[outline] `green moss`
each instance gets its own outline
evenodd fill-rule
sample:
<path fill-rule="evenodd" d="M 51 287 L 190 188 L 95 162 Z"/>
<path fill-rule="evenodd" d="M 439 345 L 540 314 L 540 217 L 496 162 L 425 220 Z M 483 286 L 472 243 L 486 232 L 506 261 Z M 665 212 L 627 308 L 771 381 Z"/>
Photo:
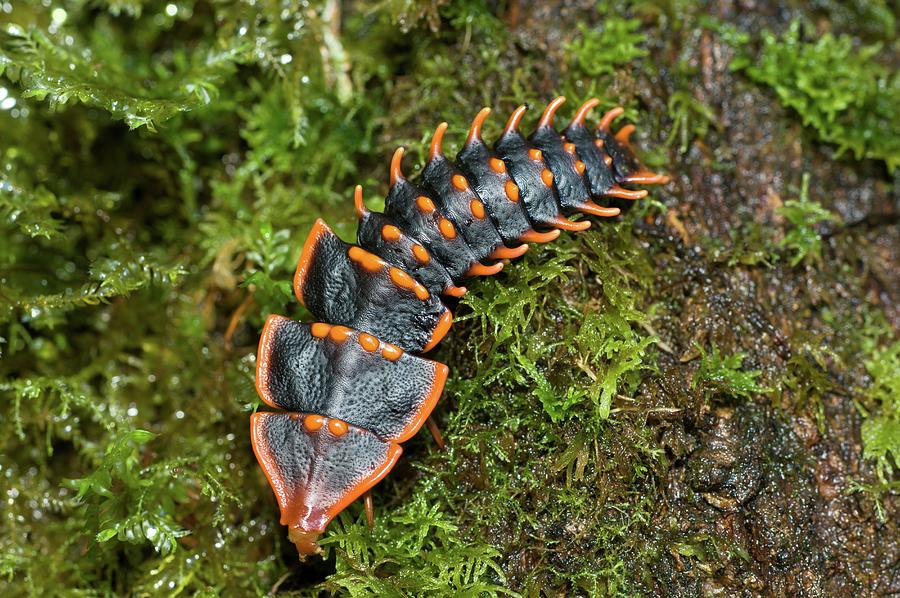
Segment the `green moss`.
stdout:
<path fill-rule="evenodd" d="M 900 342 L 895 342 L 888 346 L 875 349 L 865 361 L 865 367 L 872 381 L 866 392 L 868 398 L 874 402 L 876 409 L 863 424 L 861 432 L 866 457 L 876 460 L 878 473 L 882 481 L 886 481 L 900 462 Z"/>
<path fill-rule="evenodd" d="M 831 222 L 839 222 L 838 218 L 815 201 L 811 201 L 808 196 L 809 175 L 804 174 L 799 199 L 788 199 L 783 206 L 777 209 L 776 213 L 784 217 L 791 226 L 779 243 L 779 247 L 784 248 L 791 252 L 790 261 L 791 266 L 795 266 L 800 263 L 806 261 L 821 265 L 821 236 L 817 229 L 820 224 Z"/>
<path fill-rule="evenodd" d="M 351 188 L 363 183 L 368 205 L 378 209 L 386 190 L 386 163 L 396 144 L 409 147 L 405 171 L 417 173 L 434 124 L 450 121 L 445 151 L 454 154 L 477 107 L 495 107 L 484 136 L 492 139 L 517 101 L 539 105 L 561 91 L 574 103 L 595 93 L 607 108 L 622 100 L 646 137 L 647 163 L 673 173 L 681 159 L 693 178 L 691 141 L 705 137 L 720 173 L 727 172 L 714 116 L 715 94 L 699 95 L 697 42 L 707 29 L 743 45 L 737 26 L 714 27 L 698 17 L 706 8 L 694 2 L 609 2 L 596 15 L 552 8 L 511 18 L 512 3 L 409 1 L 342 3 L 112 1 L 53 5 L 25 0 L 0 15 L 0 420 L 8 424 L 0 438 L 0 594 L 7 595 L 320 595 L 475 595 L 638 594 L 653 586 L 659 563 L 680 557 L 694 584 L 745 560 L 748 555 L 713 533 L 695 533 L 662 498 L 670 470 L 693 451 L 694 395 L 748 397 L 767 391 L 739 353 L 725 356 L 714 346 L 700 361 L 693 394 L 687 385 L 693 365 L 672 358 L 696 339 L 694 320 L 711 271 L 757 275 L 748 265 L 775 265 L 768 273 L 811 274 L 814 268 L 777 268 L 779 260 L 832 265 L 833 251 L 821 252 L 830 217 L 804 194 L 781 210 L 785 231 L 743 223 L 733 249 L 710 256 L 679 244 L 662 223 L 670 208 L 702 199 L 699 186 L 672 185 L 621 219 L 531 250 L 499 277 L 471 283 L 451 336 L 433 355 L 453 371 L 436 416 L 449 447 L 439 452 L 423 434 L 405 444 L 401 464 L 375 489 L 376 528 L 368 530 L 359 505 L 351 505 L 322 538 L 329 557 L 300 564 L 278 521 L 277 505 L 252 453 L 246 431 L 248 415 L 260 405 L 253 385 L 257 336 L 268 313 L 308 317 L 292 295 L 291 275 L 310 223 L 322 216 L 347 240 L 355 233 Z M 823 329 L 805 340 L 794 334 L 784 384 L 791 409 L 819 404 L 840 386 L 828 368 L 847 374 L 864 354 L 870 383 L 858 387 L 867 455 L 884 479 L 858 482 L 887 506 L 897 454 L 891 430 L 897 419 L 885 322 L 843 305 L 822 307 Z M 838 124 L 859 114 L 854 102 L 824 114 Z M 674 123 L 669 152 L 662 143 L 669 118 Z M 834 357 L 810 350 L 819 342 L 834 349 Z M 755 360 L 767 350 L 761 342 L 746 352 Z M 703 228 L 699 208 L 689 224 Z"/>
<path fill-rule="evenodd" d="M 883 159 L 891 170 L 900 165 L 900 112 L 895 99 L 900 93 L 900 75 L 881 64 L 876 58 L 882 47 L 878 44 L 855 48 L 851 37 L 826 33 L 809 42 L 804 41 L 799 20 L 795 21 L 784 35 L 779 37 L 767 31 L 763 31 L 761 51 L 758 58 L 746 52 L 732 63 L 732 68 L 745 71 L 754 80 L 772 87 L 783 104 L 797 111 L 805 125 L 812 127 L 823 140 L 837 145 L 840 154 L 850 149 L 857 158 Z"/>
<path fill-rule="evenodd" d="M 581 36 L 566 46 L 566 50 L 570 52 L 579 70 L 586 75 L 594 77 L 612 74 L 617 67 L 630 64 L 636 59 L 647 55 L 647 50 L 642 47 L 646 41 L 646 35 L 640 31 L 641 25 L 637 19 L 626 19 L 615 17 L 607 17 L 600 28 L 592 28 L 582 23 L 577 24 Z"/>
<path fill-rule="evenodd" d="M 770 390 L 760 385 L 756 379 L 761 375 L 758 371 L 746 371 L 741 369 L 746 355 L 740 352 L 729 355 L 722 355 L 716 346 L 712 345 L 708 354 L 702 347 L 698 347 L 701 354 L 701 360 L 698 368 L 693 377 L 692 387 L 701 390 L 707 398 L 716 395 L 721 395 L 745 398 L 750 398 L 756 394 L 766 393 Z"/>

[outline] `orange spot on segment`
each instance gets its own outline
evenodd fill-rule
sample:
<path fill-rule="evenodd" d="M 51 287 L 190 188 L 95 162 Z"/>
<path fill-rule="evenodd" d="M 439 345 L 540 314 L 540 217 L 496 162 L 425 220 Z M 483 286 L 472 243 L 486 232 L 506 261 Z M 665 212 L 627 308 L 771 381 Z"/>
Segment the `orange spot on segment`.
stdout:
<path fill-rule="evenodd" d="M 289 417 L 292 421 L 296 421 L 300 419 L 300 415 L 302 414 L 296 413 L 291 413 L 290 412 Z"/>
<path fill-rule="evenodd" d="M 443 291 L 444 294 L 449 296 L 456 297 L 461 297 L 465 295 L 467 291 L 466 287 L 459 287 L 452 285 L 448 285 Z"/>
<path fill-rule="evenodd" d="M 353 334 L 353 330 L 347 327 L 338 325 L 332 327 L 329 333 L 329 338 L 333 341 L 337 343 L 343 343 Z"/>
<path fill-rule="evenodd" d="M 384 266 L 384 262 L 377 256 L 357 246 L 352 246 L 348 251 L 348 257 L 353 261 L 359 264 L 365 269 L 372 272 L 380 270 Z"/>
<path fill-rule="evenodd" d="M 481 128 L 484 122 L 492 110 L 488 107 L 484 107 L 474 118 L 469 131 L 466 141 L 466 146 L 476 141 L 481 141 Z"/>
<path fill-rule="evenodd" d="M 382 357 L 389 361 L 393 362 L 398 360 L 402 356 L 403 352 L 400 348 L 393 345 L 389 343 L 383 343 L 382 347 L 381 352 Z"/>
<path fill-rule="evenodd" d="M 564 148 L 567 153 L 571 155 L 575 155 L 576 149 L 575 144 L 570 142 L 568 142 L 564 144 Z"/>
<path fill-rule="evenodd" d="M 511 180 L 507 180 L 505 184 L 505 193 L 508 199 L 513 202 L 518 202 L 520 195 L 518 186 Z"/>
<path fill-rule="evenodd" d="M 439 229 L 441 233 L 445 238 L 450 239 L 454 239 L 456 236 L 456 232 L 455 228 L 451 222 L 447 218 L 442 218 L 439 222 Z"/>
<path fill-rule="evenodd" d="M 490 168 L 496 173 L 501 174 L 506 172 L 506 168 L 505 164 L 501 159 L 497 158 L 489 158 L 489 164 Z"/>
<path fill-rule="evenodd" d="M 420 263 L 425 264 L 430 263 L 430 256 L 427 250 L 421 245 L 415 244 L 412 248 L 412 252 L 415 257 Z"/>
<path fill-rule="evenodd" d="M 553 184 L 554 178 L 552 172 L 548 169 L 544 169 L 541 173 L 541 178 L 544 184 L 549 187 Z"/>
<path fill-rule="evenodd" d="M 530 158 L 534 161 L 542 161 L 542 154 L 541 150 L 533 148 L 528 151 L 528 153 Z"/>
<path fill-rule="evenodd" d="M 331 324 L 327 324 L 324 322 L 317 322 L 310 326 L 309 330 L 315 338 L 325 338 L 331 330 Z"/>
<path fill-rule="evenodd" d="M 367 333 L 360 333 L 358 339 L 359 344 L 365 351 L 369 352 L 373 352 L 378 349 L 380 344 L 379 340 L 375 337 Z"/>
<path fill-rule="evenodd" d="M 586 166 L 584 162 L 580 160 L 576 160 L 575 165 L 575 169 L 580 175 L 585 173 L 586 167 Z"/>
<path fill-rule="evenodd" d="M 452 324 L 452 314 L 447 310 L 441 317 L 432 334 L 432 337 L 423 349 L 423 352 L 427 352 L 436 346 L 444 337 L 449 330 Z"/>
<path fill-rule="evenodd" d="M 609 167 L 611 166 L 613 162 L 613 158 L 609 155 L 604 155 L 603 160 L 606 166 Z"/>
<path fill-rule="evenodd" d="M 333 435 L 338 436 L 342 436 L 348 432 L 348 424 L 342 420 L 334 419 L 329 419 L 327 424 L 329 430 Z"/>
<path fill-rule="evenodd" d="M 451 183 L 454 188 L 458 191 L 463 192 L 468 190 L 469 186 L 467 181 L 464 176 L 458 174 L 454 174 L 451 178 Z"/>
<path fill-rule="evenodd" d="M 408 289 L 412 288 L 415 282 L 409 274 L 395 267 L 391 267 L 389 270 L 389 275 L 392 281 L 398 286 Z"/>
<path fill-rule="evenodd" d="M 331 329 L 331 325 L 324 323 L 320 322 L 316 322 L 311 325 L 310 330 L 312 335 L 317 338 L 323 338 L 328 335 Z"/>
<path fill-rule="evenodd" d="M 435 210 L 435 206 L 432 200 L 425 196 L 419 196 L 416 200 L 416 204 L 419 210 L 425 213 L 430 213 Z"/>
<path fill-rule="evenodd" d="M 478 219 L 485 219 L 485 208 L 483 203 L 477 199 L 473 199 L 470 203 L 470 209 L 473 216 Z"/>
<path fill-rule="evenodd" d="M 554 241 L 560 236 L 561 232 L 559 229 L 554 229 L 544 233 L 541 233 L 532 229 L 523 234 L 518 240 L 529 243 L 533 242 L 536 243 L 545 243 Z"/>
<path fill-rule="evenodd" d="M 414 282 L 412 289 L 418 298 L 422 301 L 426 301 L 430 296 L 430 294 L 426 288 L 418 282 Z"/>
<path fill-rule="evenodd" d="M 383 240 L 391 242 L 396 241 L 401 237 L 401 232 L 399 228 L 393 225 L 384 225 L 381 232 Z"/>
<path fill-rule="evenodd" d="M 320 415 L 309 414 L 305 417 L 303 423 L 304 428 L 309 431 L 316 431 L 322 428 L 325 424 L 326 418 Z"/>
<path fill-rule="evenodd" d="M 594 145 L 599 149 L 603 149 L 605 144 L 604 139 L 599 138 L 594 140 Z"/>
<path fill-rule="evenodd" d="M 523 244 L 518 247 L 510 248 L 503 246 L 496 249 L 490 254 L 488 256 L 489 259 L 511 259 L 516 258 L 524 254 L 529 248 L 528 244 Z"/>

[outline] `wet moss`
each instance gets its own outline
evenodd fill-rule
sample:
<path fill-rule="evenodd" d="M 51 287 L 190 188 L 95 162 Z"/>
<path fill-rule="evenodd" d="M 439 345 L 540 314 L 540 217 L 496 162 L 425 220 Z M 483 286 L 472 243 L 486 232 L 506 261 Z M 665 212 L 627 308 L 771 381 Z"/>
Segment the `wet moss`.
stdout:
<path fill-rule="evenodd" d="M 894 23 L 883 3 L 781 3 L 749 12 L 702 2 L 556 2 L 219 3 L 185 0 L 60 5 L 24 1 L 0 10 L 0 215 L 0 418 L 5 424 L 0 443 L 0 589 L 4 595 L 170 595 L 185 594 L 517 595 L 884 594 L 896 592 L 898 420 L 897 190 L 890 144 Z M 347 239 L 354 233 L 350 188 L 364 183 L 368 205 L 377 208 L 386 190 L 386 161 L 396 144 L 409 147 L 407 171 L 416 172 L 435 123 L 450 121 L 446 152 L 454 154 L 473 115 L 484 104 L 496 109 L 484 135 L 492 139 L 517 102 L 539 105 L 561 91 L 574 103 L 596 94 L 605 108 L 623 103 L 644 161 L 676 178 L 621 220 L 531 251 L 497 278 L 475 282 L 459 309 L 454 333 L 434 354 L 454 372 L 436 414 L 449 448 L 440 452 L 423 436 L 406 443 L 404 459 L 375 492 L 377 528 L 368 530 L 360 505 L 348 507 L 322 541 L 328 556 L 301 564 L 278 523 L 277 506 L 250 450 L 246 418 L 260 405 L 253 386 L 257 333 L 269 312 L 304 317 L 289 288 L 292 271 L 309 224 L 322 215 Z"/>

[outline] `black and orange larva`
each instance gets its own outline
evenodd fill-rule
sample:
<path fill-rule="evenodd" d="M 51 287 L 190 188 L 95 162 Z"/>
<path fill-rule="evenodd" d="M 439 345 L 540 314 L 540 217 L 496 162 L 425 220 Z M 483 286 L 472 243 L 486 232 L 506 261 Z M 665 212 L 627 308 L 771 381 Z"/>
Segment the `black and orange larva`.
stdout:
<path fill-rule="evenodd" d="M 529 242 L 542 243 L 557 239 L 561 230 L 586 230 L 589 221 L 569 221 L 568 216 L 581 213 L 602 217 L 619 216 L 622 206 L 600 206 L 597 201 L 637 200 L 648 192 L 626 189 L 621 184 L 665 184 L 669 177 L 646 171 L 635 158 L 628 141 L 633 125 L 611 132 L 612 121 L 624 112 L 620 107 L 607 112 L 592 131 L 584 124 L 587 115 L 600 101 L 591 98 L 581 106 L 561 136 L 553 127 L 554 115 L 565 99 L 559 96 L 547 106 L 532 137 L 525 139 L 518 128 L 527 106 L 517 107 L 492 151 L 484 143 L 480 130 L 491 109 L 483 108 L 475 118 L 455 164 L 444 156 L 441 143 L 448 124 L 440 123 L 432 139 L 428 163 L 417 182 L 409 181 L 401 172 L 402 148 L 396 150 L 390 166 L 390 190 L 383 213 L 370 212 L 363 203 L 361 187 L 355 189 L 355 205 L 359 218 L 358 245 L 346 244 L 321 220 L 317 220 L 303 248 L 294 280 L 295 294 L 319 322 L 307 325 L 274 314 L 267 320 L 259 344 L 256 380 L 257 391 L 265 404 L 284 411 L 255 413 L 251 418 L 251 444 L 280 505 L 281 518 L 301 556 L 319 551 L 316 540 L 332 518 L 365 493 L 367 516 L 372 520 L 370 489 L 392 469 L 402 451 L 400 444 L 414 435 L 426 421 L 440 446 L 440 434 L 428 418 L 441 394 L 448 372 L 447 366 L 413 355 L 431 350 L 449 330 L 453 316 L 439 296 L 460 297 L 467 291 L 461 284 L 470 277 L 497 274 L 508 260 L 524 254 Z"/>

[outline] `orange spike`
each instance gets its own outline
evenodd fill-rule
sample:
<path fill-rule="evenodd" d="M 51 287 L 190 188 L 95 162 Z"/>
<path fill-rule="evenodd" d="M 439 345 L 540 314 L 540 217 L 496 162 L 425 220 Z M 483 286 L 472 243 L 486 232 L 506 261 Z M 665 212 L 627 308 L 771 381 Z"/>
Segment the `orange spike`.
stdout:
<path fill-rule="evenodd" d="M 528 244 L 523 244 L 515 248 L 510 248 L 503 246 L 499 247 L 490 254 L 488 255 L 488 259 L 511 259 L 519 257 L 525 253 L 529 248 Z"/>
<path fill-rule="evenodd" d="M 443 156 L 442 147 L 442 142 L 444 134 L 448 126 L 448 122 L 443 122 L 438 125 L 432 138 L 429 154 L 429 161 L 437 158 Z"/>
<path fill-rule="evenodd" d="M 521 105 L 512 113 L 506 125 L 504 133 L 516 132 L 525 112 L 527 109 L 527 105 Z"/>
<path fill-rule="evenodd" d="M 531 243 L 545 243 L 554 241 L 560 236 L 561 232 L 559 229 L 553 229 L 545 233 L 541 233 L 532 229 L 523 234 L 519 239 L 521 241 Z"/>
<path fill-rule="evenodd" d="M 624 183 L 649 185 L 656 184 L 667 184 L 671 179 L 668 175 L 658 174 L 647 170 L 641 169 L 631 174 L 623 180 Z"/>
<path fill-rule="evenodd" d="M 648 195 L 648 190 L 629 190 L 617 185 L 613 185 L 610 190 L 604 193 L 605 196 L 632 200 L 642 199 Z"/>
<path fill-rule="evenodd" d="M 601 118 L 596 128 L 601 130 L 608 131 L 611 124 L 615 119 L 624 113 L 624 108 L 620 106 L 612 109 L 605 113 Z"/>
<path fill-rule="evenodd" d="M 496 274 L 502 270 L 504 266 L 504 262 L 498 262 L 490 266 L 487 266 L 477 262 L 466 271 L 467 272 L 463 275 L 467 277 L 478 276 L 488 276 Z"/>
<path fill-rule="evenodd" d="M 616 141 L 623 145 L 627 145 L 629 143 L 629 139 L 631 135 L 636 129 L 635 125 L 631 124 L 627 124 L 620 129 L 615 135 Z"/>
<path fill-rule="evenodd" d="M 357 185 L 354 190 L 354 203 L 357 214 L 360 219 L 368 212 L 363 200 L 362 189 L 362 185 Z"/>
<path fill-rule="evenodd" d="M 596 98 L 591 98 L 581 105 L 572 119 L 568 127 L 583 127 L 587 116 L 591 110 L 600 104 L 600 100 Z"/>
<path fill-rule="evenodd" d="M 548 127 L 552 127 L 555 114 L 558 109 L 567 99 L 563 96 L 558 96 L 547 105 L 536 128 Z"/>
<path fill-rule="evenodd" d="M 618 216 L 622 211 L 616 207 L 607 207 L 601 206 L 588 199 L 583 205 L 578 208 L 581 212 L 601 217 L 611 217 Z"/>
<path fill-rule="evenodd" d="M 488 107 L 483 107 L 475 117 L 472 122 L 466 141 L 466 146 L 477 141 L 482 141 L 481 131 L 482 125 L 492 110 Z"/>
<path fill-rule="evenodd" d="M 405 180 L 401 167 L 402 167 L 402 160 L 405 149 L 402 147 L 398 147 L 393 154 L 390 167 L 390 186 L 393 187 L 399 180 Z"/>
<path fill-rule="evenodd" d="M 588 229 L 591 225 L 590 221 L 570 221 L 561 216 L 559 216 L 551 222 L 549 224 L 563 230 L 572 231 L 583 231 Z"/>
<path fill-rule="evenodd" d="M 458 287 L 453 285 L 449 285 L 443 290 L 443 294 L 454 297 L 461 297 L 465 295 L 467 291 L 467 287 Z"/>

